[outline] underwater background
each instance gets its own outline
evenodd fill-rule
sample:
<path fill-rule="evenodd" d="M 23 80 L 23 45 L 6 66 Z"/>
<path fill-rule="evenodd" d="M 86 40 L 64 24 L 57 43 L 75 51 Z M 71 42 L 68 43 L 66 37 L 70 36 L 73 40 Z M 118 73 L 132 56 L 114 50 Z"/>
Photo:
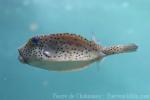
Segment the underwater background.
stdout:
<path fill-rule="evenodd" d="M 150 0 L 0 0 L 0 100 L 150 100 L 150 30 Z M 18 53 L 17 49 L 27 41 L 31 37 L 35 35 L 57 33 L 59 32 L 67 32 L 79 34 L 91 40 L 91 33 L 95 33 L 96 38 L 100 40 L 100 44 L 108 46 L 111 45 L 119 44 L 136 43 L 139 47 L 138 51 L 133 53 L 116 55 L 108 57 L 101 62 L 99 70 L 97 68 L 97 64 L 93 64 L 88 68 L 84 70 L 75 72 L 53 72 L 41 69 L 20 63 L 18 59 Z"/>

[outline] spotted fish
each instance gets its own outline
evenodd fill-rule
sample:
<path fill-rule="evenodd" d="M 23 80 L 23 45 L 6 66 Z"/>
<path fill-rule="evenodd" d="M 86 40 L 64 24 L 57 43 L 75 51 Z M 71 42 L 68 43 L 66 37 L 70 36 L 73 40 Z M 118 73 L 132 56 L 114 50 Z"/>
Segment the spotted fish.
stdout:
<path fill-rule="evenodd" d="M 135 44 L 121 45 L 112 46 L 108 47 L 104 47 L 100 45 L 95 43 L 95 41 L 90 41 L 83 37 L 79 35 L 67 33 L 60 33 L 56 34 L 44 35 L 39 36 L 35 36 L 29 39 L 27 43 L 25 45 L 18 49 L 19 53 L 19 58 L 20 62 L 44 69 L 52 71 L 74 71 L 79 70 L 85 68 L 87 68 L 89 64 L 102 60 L 105 56 L 116 54 L 129 52 L 136 51 L 138 47 Z"/>

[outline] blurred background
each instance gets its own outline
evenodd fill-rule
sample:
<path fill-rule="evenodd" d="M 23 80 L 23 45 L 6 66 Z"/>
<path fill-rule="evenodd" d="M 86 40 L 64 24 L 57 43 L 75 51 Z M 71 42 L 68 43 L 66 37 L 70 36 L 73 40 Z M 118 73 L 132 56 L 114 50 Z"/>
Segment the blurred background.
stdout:
<path fill-rule="evenodd" d="M 123 100 L 150 100 L 150 59 L 150 47 L 149 43 L 150 33 L 150 0 L 0 0 L 0 100 L 71 100 L 69 99 L 76 100 Z M 28 65 L 21 64 L 18 60 L 18 54 L 17 49 L 27 41 L 31 37 L 35 35 L 44 34 L 58 33 L 59 32 L 67 32 L 79 34 L 91 40 L 91 33 L 94 32 L 101 45 L 109 45 L 120 44 L 135 43 L 139 45 L 139 49 L 137 52 L 129 54 L 123 54 L 109 57 L 104 60 L 100 63 L 100 68 L 101 69 L 97 70 L 97 65 L 93 64 L 87 69 L 81 71 L 75 72 L 65 73 L 53 72 L 45 70 L 32 67 Z"/>

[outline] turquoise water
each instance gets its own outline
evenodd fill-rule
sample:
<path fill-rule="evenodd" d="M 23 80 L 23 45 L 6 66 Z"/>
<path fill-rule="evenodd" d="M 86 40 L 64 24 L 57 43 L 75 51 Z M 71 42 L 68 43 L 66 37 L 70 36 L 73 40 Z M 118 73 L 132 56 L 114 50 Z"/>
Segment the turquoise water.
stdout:
<path fill-rule="evenodd" d="M 0 0 L 0 70 L 0 100 L 150 100 L 150 59 L 150 54 L 149 52 L 150 48 L 149 44 L 150 30 L 150 0 Z M 111 45 L 118 44 L 135 43 L 139 45 L 139 50 L 136 52 L 128 54 L 123 54 L 109 57 L 103 60 L 100 64 L 99 70 L 97 69 L 97 65 L 93 64 L 87 69 L 81 71 L 68 73 L 51 72 L 46 70 L 35 68 L 28 65 L 21 64 L 18 60 L 18 54 L 17 49 L 23 44 L 27 41 L 27 39 L 35 35 L 42 34 L 55 33 L 59 32 L 67 32 L 76 33 L 81 35 L 91 40 L 91 33 L 94 32 L 101 45 Z"/>

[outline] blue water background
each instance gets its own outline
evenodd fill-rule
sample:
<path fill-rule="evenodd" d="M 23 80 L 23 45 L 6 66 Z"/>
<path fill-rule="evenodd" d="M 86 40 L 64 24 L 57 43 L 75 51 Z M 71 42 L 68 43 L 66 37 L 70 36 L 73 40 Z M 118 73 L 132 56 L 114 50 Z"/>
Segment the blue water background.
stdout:
<path fill-rule="evenodd" d="M 150 100 L 150 0 L 0 0 L 0 100 L 71 100 L 132 100 Z M 66 73 L 53 72 L 37 68 L 22 64 L 18 60 L 18 54 L 17 49 L 27 41 L 31 37 L 35 35 L 42 34 L 58 33 L 59 32 L 67 32 L 79 34 L 91 40 L 91 33 L 94 32 L 97 39 L 100 40 L 100 44 L 106 46 L 117 44 L 135 43 L 139 45 L 138 51 L 134 53 L 117 55 L 108 57 L 100 63 L 100 67 L 98 71 L 97 64 L 92 64 L 89 68 L 82 71 Z M 96 98 L 83 98 L 79 96 L 84 94 L 89 96 L 94 95 L 99 97 Z M 73 95 L 72 99 L 71 99 L 70 95 Z"/>

